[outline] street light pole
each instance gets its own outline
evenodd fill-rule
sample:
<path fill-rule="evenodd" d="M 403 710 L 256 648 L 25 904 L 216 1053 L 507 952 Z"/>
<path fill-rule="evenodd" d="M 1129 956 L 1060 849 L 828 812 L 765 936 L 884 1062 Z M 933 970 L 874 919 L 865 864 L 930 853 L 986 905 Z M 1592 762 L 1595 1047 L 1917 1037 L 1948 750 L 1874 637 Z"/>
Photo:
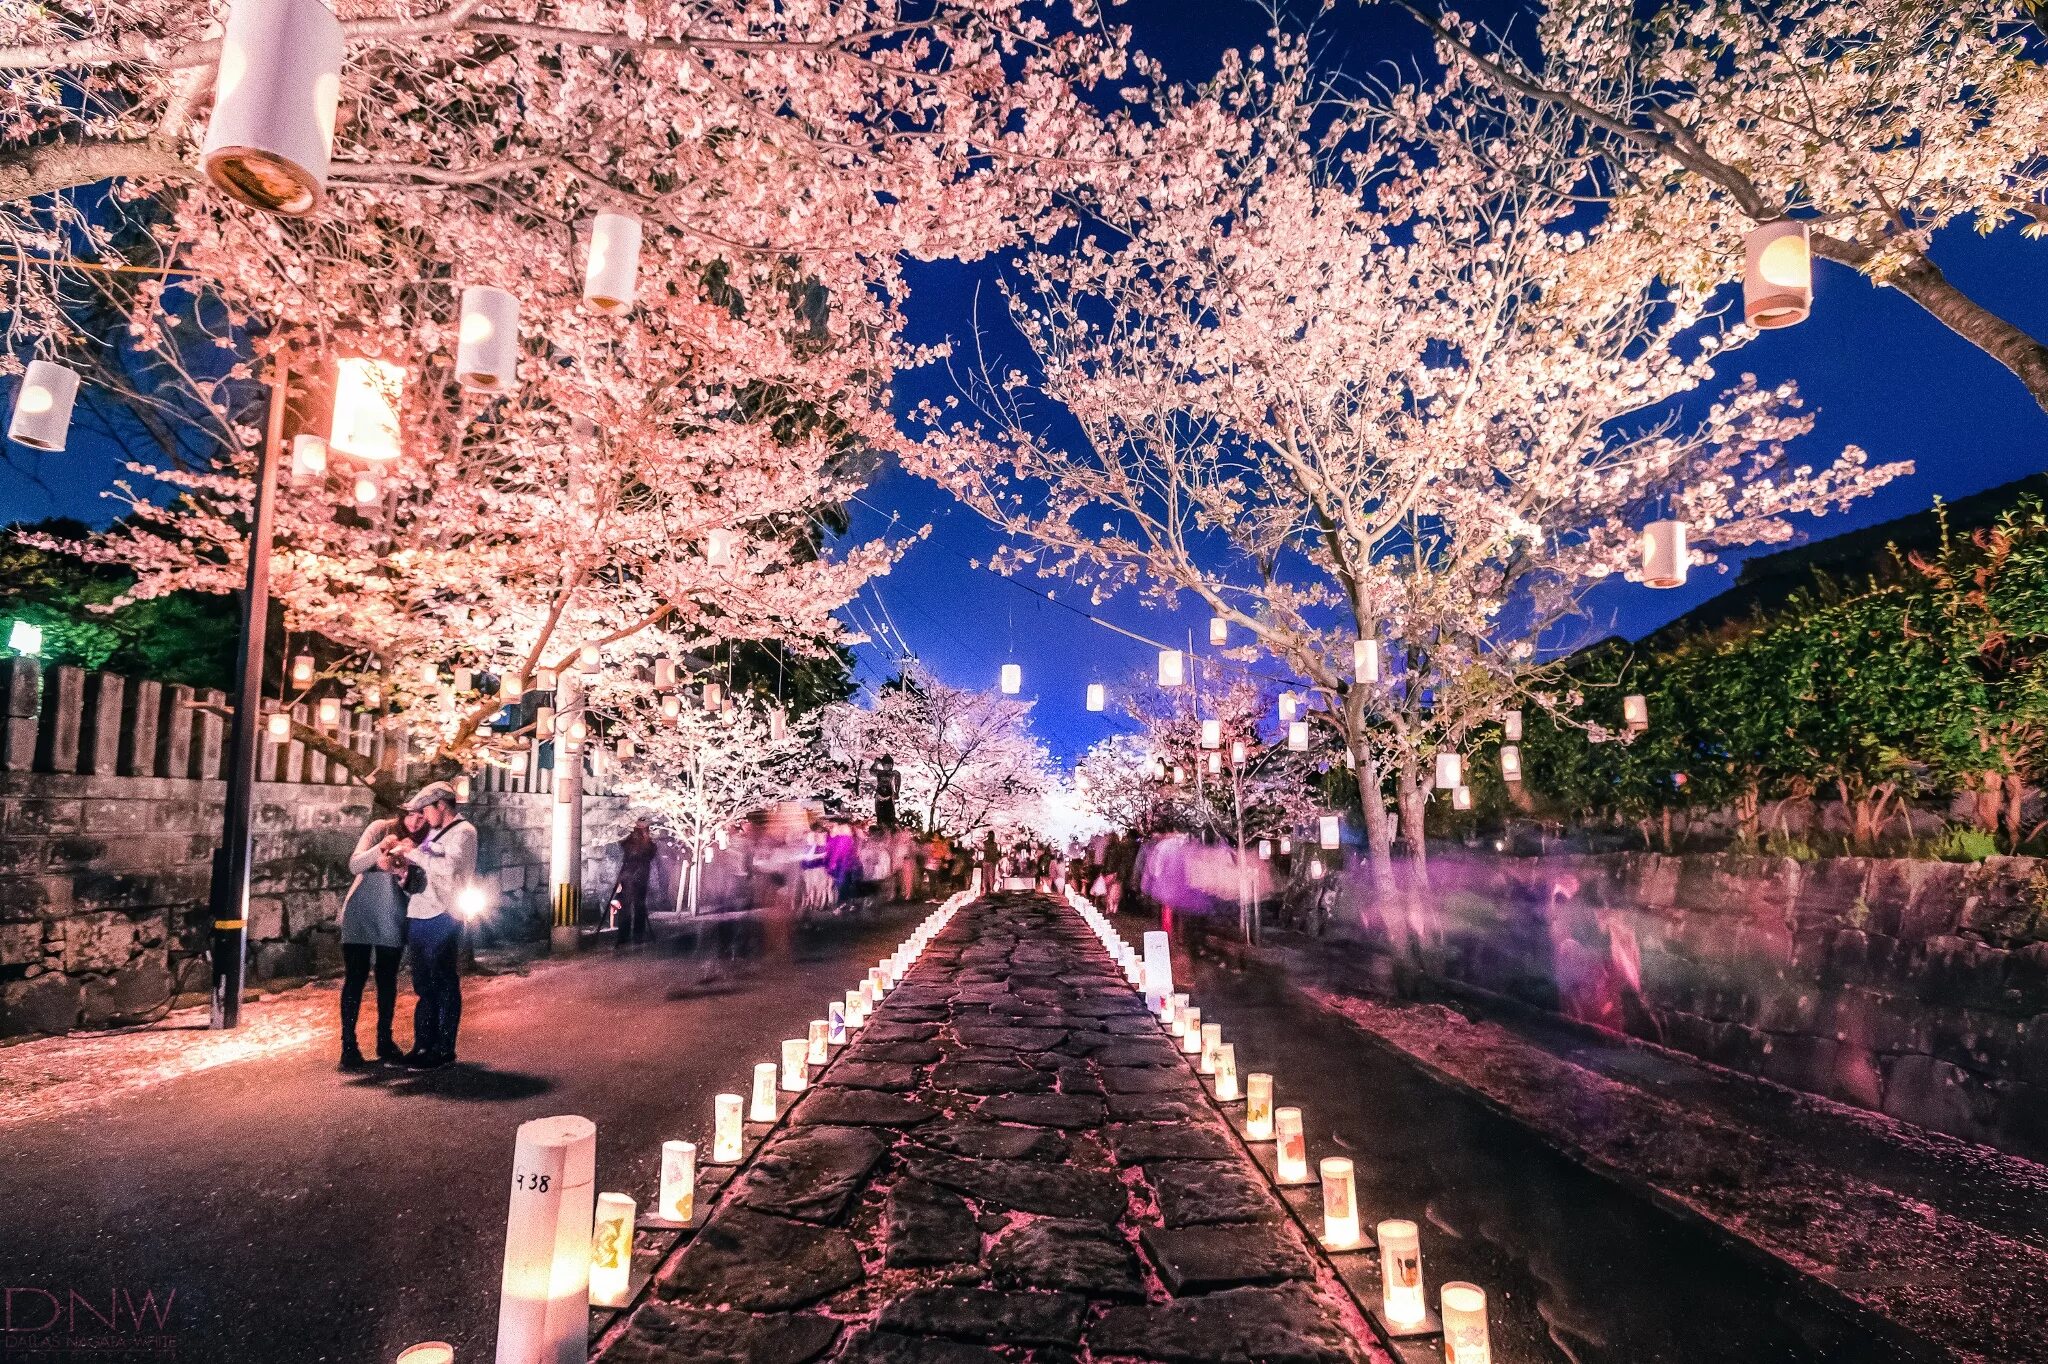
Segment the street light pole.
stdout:
<path fill-rule="evenodd" d="M 238 1027 L 246 966 L 247 921 L 252 854 L 251 835 L 254 788 L 263 741 L 261 713 L 277 471 L 281 453 L 290 375 L 283 359 L 275 359 L 266 434 L 257 459 L 255 504 L 249 539 L 233 713 L 230 728 L 222 840 L 215 852 L 209 902 L 211 917 L 210 955 L 212 980 L 210 1026 L 216 1030 Z"/>

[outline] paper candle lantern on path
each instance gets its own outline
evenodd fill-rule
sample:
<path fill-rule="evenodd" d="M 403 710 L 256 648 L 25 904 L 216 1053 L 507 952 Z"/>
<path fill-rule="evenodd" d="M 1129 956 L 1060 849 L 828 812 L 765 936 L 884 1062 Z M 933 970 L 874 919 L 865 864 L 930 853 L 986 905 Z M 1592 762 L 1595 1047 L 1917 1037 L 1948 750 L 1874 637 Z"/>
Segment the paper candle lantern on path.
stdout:
<path fill-rule="evenodd" d="M 1169 939 L 1166 931 L 1146 931 L 1143 937 L 1143 988 L 1149 1004 L 1156 1013 L 1173 992 L 1173 978 Z"/>
<path fill-rule="evenodd" d="M 1157 684 L 1163 688 L 1181 686 L 1185 684 L 1185 657 L 1181 650 L 1163 649 L 1158 652 L 1157 671 Z"/>
<path fill-rule="evenodd" d="M 472 285 L 462 290 L 455 372 L 458 383 L 470 390 L 494 394 L 509 392 L 517 388 L 519 305 L 515 296 L 505 290 L 490 286 Z"/>
<path fill-rule="evenodd" d="M 772 1062 L 762 1062 L 755 1065 L 752 1098 L 748 1120 L 758 1123 L 774 1122 L 776 1114 L 775 1094 L 776 1090 L 777 1066 Z"/>
<path fill-rule="evenodd" d="M 1642 579 L 1646 586 L 1659 589 L 1669 589 L 1683 586 L 1687 579 L 1688 565 L 1686 523 L 1676 520 L 1661 520 L 1650 523 L 1644 530 L 1642 541 Z M 1517 730 L 1507 737 L 1519 739 L 1519 716 L 1517 712 Z"/>
<path fill-rule="evenodd" d="M 830 1060 L 830 1025 L 828 1020 L 814 1020 L 809 1024 L 806 1063 L 811 1066 L 822 1066 Z"/>
<path fill-rule="evenodd" d="M 1440 1299 L 1446 1364 L 1492 1364 L 1484 1291 L 1474 1284 L 1453 1281 L 1443 1286 Z"/>
<path fill-rule="evenodd" d="M 736 1094 L 718 1094 L 714 1100 L 715 1118 L 714 1140 L 711 1159 L 714 1163 L 729 1164 L 738 1162 L 743 1154 L 742 1097 Z"/>
<path fill-rule="evenodd" d="M 1181 1043 L 1180 1050 L 1185 1054 L 1198 1054 L 1201 1047 L 1201 1010 L 1193 1006 L 1180 1012 L 1177 1019 Z"/>
<path fill-rule="evenodd" d="M 808 1083 L 808 1072 L 807 1059 L 809 1046 L 807 1038 L 787 1039 L 782 1044 L 781 1089 L 791 1092 L 799 1092 L 805 1089 Z"/>
<path fill-rule="evenodd" d="M 1214 1096 L 1219 1102 L 1235 1102 L 1239 1096 L 1234 1044 L 1225 1042 L 1217 1046 L 1213 1074 Z"/>
<path fill-rule="evenodd" d="M 1383 1285 L 1383 1310 L 1388 1320 L 1398 1325 L 1413 1325 L 1425 1319 L 1426 1311 L 1417 1225 L 1412 1221 L 1395 1219 L 1379 1222 L 1377 1230 Z"/>
<path fill-rule="evenodd" d="M 597 213 L 593 221 L 583 289 L 583 300 L 595 310 L 609 314 L 623 314 L 631 309 L 635 296 L 637 267 L 642 243 L 642 225 L 638 216 L 612 211 Z"/>
<path fill-rule="evenodd" d="M 445 1342 L 429 1341 L 407 1347 L 396 1356 L 394 1364 L 453 1364 L 455 1357 L 453 1346 Z"/>
<path fill-rule="evenodd" d="M 1273 1119 L 1276 1144 L 1277 1179 L 1284 1184 L 1305 1183 L 1309 1177 L 1301 1112 L 1297 1107 L 1283 1107 L 1274 1111 Z"/>
<path fill-rule="evenodd" d="M 586 1357 L 592 1226 L 594 1218 L 595 1124 L 580 1116 L 539 1118 L 519 1125 L 516 1136 L 497 1337 L 499 1360 L 562 1364 Z"/>
<path fill-rule="evenodd" d="M 1097 683 L 1092 683 L 1087 686 L 1086 697 L 1086 709 L 1090 712 L 1101 712 L 1105 709 L 1106 695 L 1103 684 Z"/>
<path fill-rule="evenodd" d="M 589 1299 L 594 1306 L 624 1306 L 630 1295 L 630 1278 L 636 1207 L 634 1199 L 621 1193 L 605 1192 L 598 1196 L 590 1248 Z"/>
<path fill-rule="evenodd" d="M 1198 1072 L 1203 1075 L 1215 1075 L 1216 1052 L 1222 1045 L 1220 1024 L 1204 1023 L 1201 1027 L 1199 1040 L 1200 1054 Z"/>
<path fill-rule="evenodd" d="M 660 1217 L 670 1222 L 687 1223 L 693 1217 L 696 1158 L 695 1143 L 679 1140 L 663 1142 L 660 1191 L 658 1207 Z"/>
<path fill-rule="evenodd" d="M 833 1002 L 828 1006 L 827 1033 L 828 1045 L 839 1045 L 845 1043 L 847 1030 L 846 1021 L 846 1005 L 840 1002 Z"/>
<path fill-rule="evenodd" d="M 1344 1157 L 1325 1157 L 1319 1163 L 1324 1220 L 1323 1243 L 1331 1249 L 1355 1248 L 1360 1242 L 1360 1230 L 1355 1193 L 1355 1176 L 1352 1160 Z"/>
<path fill-rule="evenodd" d="M 78 375 L 68 367 L 49 361 L 35 360 L 28 365 L 18 388 L 8 434 L 10 440 L 37 450 L 59 453 L 65 449 L 79 380 Z"/>
<path fill-rule="evenodd" d="M 1273 1099 L 1273 1081 L 1270 1074 L 1252 1073 L 1246 1077 L 1246 1097 L 1247 1107 L 1245 1135 L 1251 1141 L 1269 1141 L 1274 1139 Z"/>
<path fill-rule="evenodd" d="M 1759 225 L 1746 235 L 1743 286 L 1745 320 L 1760 329 L 1775 329 L 1797 324 L 1809 317 L 1812 298 L 1812 265 L 1808 227 L 1804 222 L 1780 220 Z"/>
<path fill-rule="evenodd" d="M 1000 672 L 1000 689 L 1004 695 L 1017 695 L 1021 690 L 1021 666 L 1011 663 L 1002 665 Z"/>
<path fill-rule="evenodd" d="M 301 217 L 318 209 L 324 192 L 339 99 L 344 46 L 340 21 L 321 0 L 233 0 L 222 35 L 213 104 L 202 149 L 201 167 L 216 187 L 240 202 L 263 211 Z"/>

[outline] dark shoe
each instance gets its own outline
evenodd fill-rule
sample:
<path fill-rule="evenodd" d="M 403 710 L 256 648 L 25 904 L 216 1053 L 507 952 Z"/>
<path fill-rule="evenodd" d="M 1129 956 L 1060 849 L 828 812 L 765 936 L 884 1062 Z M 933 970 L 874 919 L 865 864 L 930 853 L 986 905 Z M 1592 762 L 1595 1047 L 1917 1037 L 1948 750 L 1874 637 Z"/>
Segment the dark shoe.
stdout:
<path fill-rule="evenodd" d="M 343 1071 L 356 1071 L 366 1068 L 368 1063 L 356 1044 L 352 1041 L 344 1043 L 338 1068 Z"/>
<path fill-rule="evenodd" d="M 417 1049 L 404 1054 L 397 1063 L 410 1068 L 422 1069 L 430 1068 L 436 1064 L 438 1053 L 429 1051 Z"/>
<path fill-rule="evenodd" d="M 402 1064 L 405 1059 L 405 1054 L 390 1037 L 379 1041 L 376 1048 L 376 1058 L 381 1064 Z"/>

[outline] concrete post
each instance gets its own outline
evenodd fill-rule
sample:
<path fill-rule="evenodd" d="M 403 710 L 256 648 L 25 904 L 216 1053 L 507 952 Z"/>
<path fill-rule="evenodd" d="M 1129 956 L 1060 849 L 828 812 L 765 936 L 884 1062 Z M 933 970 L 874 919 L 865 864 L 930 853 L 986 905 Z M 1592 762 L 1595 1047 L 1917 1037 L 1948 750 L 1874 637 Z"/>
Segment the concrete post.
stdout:
<path fill-rule="evenodd" d="M 553 907 L 552 951 L 575 951 L 581 937 L 583 746 L 571 737 L 585 717 L 585 681 L 574 667 L 564 669 L 558 683 L 554 747 L 554 799 L 551 806 L 550 901 Z"/>

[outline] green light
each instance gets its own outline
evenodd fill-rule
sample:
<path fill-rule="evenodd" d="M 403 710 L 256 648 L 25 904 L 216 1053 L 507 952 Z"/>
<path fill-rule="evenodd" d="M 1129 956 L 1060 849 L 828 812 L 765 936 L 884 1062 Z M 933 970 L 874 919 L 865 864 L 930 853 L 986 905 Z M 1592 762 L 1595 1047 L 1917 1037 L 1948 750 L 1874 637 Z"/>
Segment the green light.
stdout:
<path fill-rule="evenodd" d="M 43 629 L 29 622 L 17 619 L 12 622 L 8 634 L 8 647 L 16 654 L 22 656 L 40 656 L 43 645 Z"/>

